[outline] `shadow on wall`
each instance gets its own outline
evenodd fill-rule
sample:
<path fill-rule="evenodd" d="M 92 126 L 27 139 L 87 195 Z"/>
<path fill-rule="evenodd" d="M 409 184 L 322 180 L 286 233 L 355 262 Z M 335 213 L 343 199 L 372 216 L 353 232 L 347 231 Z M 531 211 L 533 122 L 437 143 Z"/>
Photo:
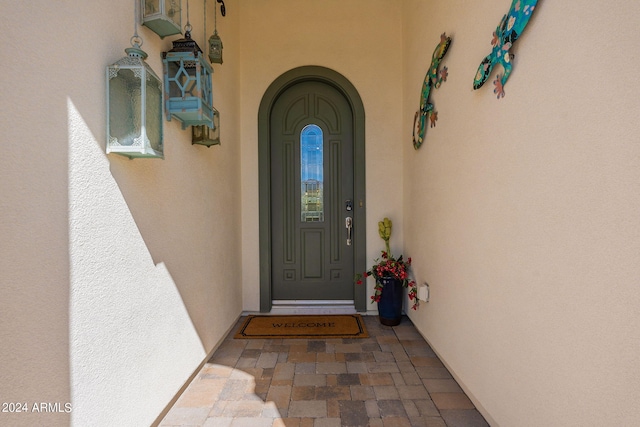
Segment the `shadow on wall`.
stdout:
<path fill-rule="evenodd" d="M 72 102 L 68 100 L 69 122 L 69 247 L 71 273 L 70 318 L 69 330 L 73 411 L 72 420 L 74 425 L 99 425 L 104 420 L 109 420 L 110 425 L 149 425 L 206 355 L 203 345 L 171 274 L 163 263 L 155 265 L 133 217 L 109 169 L 110 163 L 99 144 Z M 156 375 L 160 367 L 164 375 Z"/>

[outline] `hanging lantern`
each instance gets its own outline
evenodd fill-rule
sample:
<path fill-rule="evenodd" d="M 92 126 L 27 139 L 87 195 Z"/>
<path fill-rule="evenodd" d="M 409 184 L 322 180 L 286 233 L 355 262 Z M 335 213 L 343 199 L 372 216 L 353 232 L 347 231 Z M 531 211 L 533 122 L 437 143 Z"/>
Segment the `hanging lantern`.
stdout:
<path fill-rule="evenodd" d="M 131 158 L 140 157 L 163 158 L 162 99 L 162 85 L 160 79 L 145 61 L 147 54 L 141 50 L 141 40 L 136 34 L 132 39 L 132 47 L 124 50 L 129 55 L 107 67 L 106 74 L 107 100 L 107 131 L 106 152 L 120 154 Z"/>
<path fill-rule="evenodd" d="M 222 42 L 216 30 L 212 36 L 208 39 L 209 45 L 209 59 L 211 63 L 217 63 L 222 64 L 223 62 L 222 54 L 223 46 Z"/>
<path fill-rule="evenodd" d="M 222 64 L 223 60 L 222 56 L 223 46 L 221 39 L 218 35 L 217 30 L 217 7 L 214 2 L 214 34 L 210 37 L 208 41 L 209 45 L 209 52 L 208 56 L 211 63 L 217 63 Z M 226 16 L 226 10 L 224 2 L 222 0 L 218 0 L 218 3 L 221 3 L 221 12 L 222 16 Z M 206 17 L 206 7 L 205 9 L 205 19 Z M 206 0 L 205 1 L 206 6 Z M 205 31 L 206 34 L 206 28 Z"/>
<path fill-rule="evenodd" d="M 163 52 L 165 101 L 165 110 L 166 118 L 169 122 L 173 116 L 182 122 L 182 128 L 195 125 L 206 125 L 213 127 L 213 115 L 212 77 L 213 70 L 203 57 L 202 51 L 195 41 L 191 39 L 191 28 L 189 24 L 185 28 L 185 38 L 174 41 L 173 48 L 168 52 Z"/>
<path fill-rule="evenodd" d="M 162 38 L 169 35 L 181 34 L 181 0 L 140 0 L 143 12 L 142 17 L 142 24 L 148 27 Z"/>
<path fill-rule="evenodd" d="M 220 139 L 220 133 L 219 122 L 220 120 L 219 113 L 214 107 L 214 127 L 212 128 L 206 125 L 192 126 L 192 145 L 204 145 L 208 147 L 221 144 Z"/>

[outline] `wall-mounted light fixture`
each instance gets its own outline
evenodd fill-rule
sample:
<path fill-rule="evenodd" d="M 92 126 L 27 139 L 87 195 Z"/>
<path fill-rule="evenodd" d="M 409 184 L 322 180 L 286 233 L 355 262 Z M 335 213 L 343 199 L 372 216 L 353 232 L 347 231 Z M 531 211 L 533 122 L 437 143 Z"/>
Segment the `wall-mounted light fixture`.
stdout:
<path fill-rule="evenodd" d="M 127 56 L 108 66 L 106 70 L 107 105 L 107 129 L 106 152 L 120 154 L 130 158 L 139 157 L 163 158 L 162 95 L 162 84 L 160 79 L 145 61 L 147 55 L 141 48 L 143 42 L 137 33 L 137 15 L 134 19 L 134 35 L 131 39 L 132 47 L 125 49 Z"/>
<path fill-rule="evenodd" d="M 212 82 L 211 77 L 213 70 L 204 59 L 202 51 L 195 41 L 191 39 L 191 26 L 189 22 L 189 4 L 187 0 L 187 24 L 185 28 L 185 38 L 173 41 L 173 49 L 162 54 L 164 67 L 165 112 L 166 118 L 169 122 L 173 116 L 182 122 L 182 129 L 194 125 L 207 125 L 212 128 L 214 115 L 213 108 Z"/>
<path fill-rule="evenodd" d="M 223 45 L 221 40 L 217 32 L 217 6 L 214 2 L 214 34 L 210 37 L 208 41 L 209 45 L 209 52 L 208 56 L 211 63 L 216 63 L 223 64 L 222 52 L 223 54 Z M 217 3 L 221 3 L 221 15 L 226 17 L 226 8 L 223 0 L 216 0 Z"/>
<path fill-rule="evenodd" d="M 140 0 L 143 12 L 142 15 L 142 24 L 148 27 L 162 38 L 169 35 L 181 34 L 181 0 Z"/>

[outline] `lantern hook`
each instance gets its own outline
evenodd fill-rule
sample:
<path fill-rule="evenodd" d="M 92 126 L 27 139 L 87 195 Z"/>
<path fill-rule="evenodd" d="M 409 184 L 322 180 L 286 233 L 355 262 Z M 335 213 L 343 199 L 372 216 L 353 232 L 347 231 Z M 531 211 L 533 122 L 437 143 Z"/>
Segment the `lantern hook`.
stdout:
<path fill-rule="evenodd" d="M 216 2 L 221 4 L 221 14 L 223 17 L 226 16 L 226 8 L 223 0 L 215 0 L 218 1 Z"/>
<path fill-rule="evenodd" d="M 143 44 L 143 39 L 136 33 L 135 35 L 131 37 L 130 42 L 133 48 L 140 48 Z"/>

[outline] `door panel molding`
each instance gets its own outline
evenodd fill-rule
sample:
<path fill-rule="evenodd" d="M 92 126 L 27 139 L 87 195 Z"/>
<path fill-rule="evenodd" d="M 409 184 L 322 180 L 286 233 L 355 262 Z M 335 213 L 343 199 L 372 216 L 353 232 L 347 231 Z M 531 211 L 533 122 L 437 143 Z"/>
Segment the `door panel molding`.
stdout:
<path fill-rule="evenodd" d="M 342 243 L 342 238 L 344 227 L 343 212 L 343 198 L 340 192 L 343 184 L 339 179 L 333 179 L 330 184 L 332 189 L 329 192 L 331 199 L 328 204 L 331 208 L 329 214 L 332 217 L 331 226 L 332 239 L 331 256 L 331 262 L 338 262 L 341 257 Z M 333 177 L 342 177 L 341 170 L 342 161 L 340 147 L 341 141 L 329 140 L 329 175 Z"/>
<path fill-rule="evenodd" d="M 340 115 L 336 106 L 328 99 L 322 96 L 318 95 L 315 100 L 315 107 L 318 114 L 329 126 L 329 134 L 339 134 L 341 131 L 341 124 Z"/>
<path fill-rule="evenodd" d="M 331 85 L 343 95 L 351 107 L 353 118 L 354 171 L 353 229 L 354 263 L 355 272 L 366 270 L 365 175 L 365 113 L 362 101 L 356 89 L 345 77 L 333 70 L 319 66 L 302 66 L 286 72 L 276 79 L 264 93 L 259 109 L 258 118 L 259 192 L 259 238 L 260 260 L 260 312 L 269 312 L 272 306 L 271 233 L 271 203 L 270 124 L 272 108 L 279 96 L 291 86 L 306 81 L 317 81 Z M 354 284 L 354 303 L 357 311 L 366 311 L 366 286 Z M 308 113 L 307 100 L 299 105 L 301 117 Z M 327 116 L 331 116 L 331 107 L 325 106 Z M 339 205 L 344 202 L 338 200 Z M 335 126 L 340 126 L 338 121 Z"/>
<path fill-rule="evenodd" d="M 291 117 L 293 118 L 288 121 L 285 120 L 283 128 L 285 134 L 294 135 L 297 126 L 299 122 L 304 120 L 309 117 L 309 96 L 303 96 L 291 103 L 291 108 L 285 113 L 284 118 Z"/>
<path fill-rule="evenodd" d="M 285 225 L 283 236 L 283 247 L 284 245 L 283 255 L 284 259 L 282 260 L 284 264 L 295 264 L 296 247 L 294 223 L 295 214 L 294 201 L 292 197 L 295 185 L 294 145 L 294 141 L 285 141 L 283 145 L 283 156 L 282 163 L 283 169 L 282 173 L 283 181 L 283 204 L 279 208 L 283 213 L 285 220 Z"/>

